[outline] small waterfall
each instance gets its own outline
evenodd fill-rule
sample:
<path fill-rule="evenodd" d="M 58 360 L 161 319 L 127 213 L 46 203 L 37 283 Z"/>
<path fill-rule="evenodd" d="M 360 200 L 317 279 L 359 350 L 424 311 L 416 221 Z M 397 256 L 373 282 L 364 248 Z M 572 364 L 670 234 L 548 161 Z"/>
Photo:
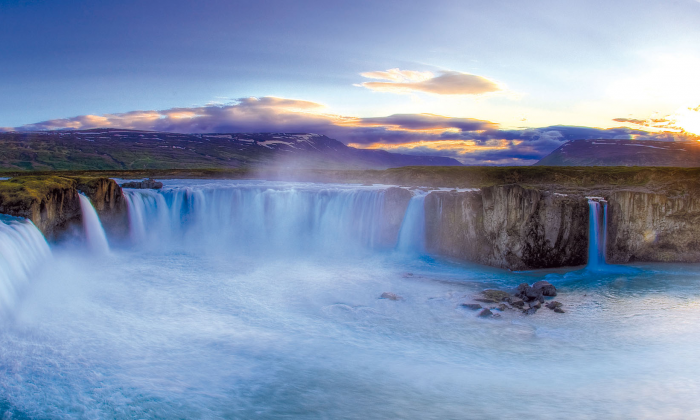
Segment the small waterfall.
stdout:
<path fill-rule="evenodd" d="M 425 253 L 425 198 L 427 194 L 418 191 L 417 194 L 412 197 L 410 201 L 400 228 L 397 249 L 403 252 L 412 253 Z"/>
<path fill-rule="evenodd" d="M 607 236 L 607 203 L 605 200 L 596 198 L 589 198 L 589 234 L 588 257 L 588 268 L 593 269 L 599 268 L 606 265 L 605 257 Z"/>
<path fill-rule="evenodd" d="M 5 310 L 13 304 L 17 291 L 23 283 L 27 281 L 32 272 L 45 260 L 52 254 L 44 237 L 31 221 L 0 215 L 0 312 Z"/>
<path fill-rule="evenodd" d="M 79 195 L 83 222 L 87 243 L 91 251 L 98 253 L 109 253 L 109 247 L 105 232 L 97 214 L 89 199 L 81 193 Z"/>

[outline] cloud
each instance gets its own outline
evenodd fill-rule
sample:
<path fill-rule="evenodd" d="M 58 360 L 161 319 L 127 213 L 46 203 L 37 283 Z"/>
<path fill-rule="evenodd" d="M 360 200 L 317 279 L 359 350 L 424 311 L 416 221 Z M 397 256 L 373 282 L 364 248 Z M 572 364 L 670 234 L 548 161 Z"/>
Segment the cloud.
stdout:
<path fill-rule="evenodd" d="M 360 126 L 374 126 L 385 127 L 395 130 L 440 131 L 450 130 L 469 131 L 492 129 L 496 128 L 497 124 L 487 121 L 468 118 L 452 118 L 434 114 L 425 113 L 423 114 L 396 114 L 385 117 L 364 118 L 358 119 L 348 122 L 348 124 L 354 124 Z"/>
<path fill-rule="evenodd" d="M 428 80 L 435 77 L 430 71 L 422 72 L 407 70 L 401 70 L 396 68 L 383 71 L 378 71 L 361 73 L 360 75 L 366 78 L 374 79 L 387 80 L 395 82 L 418 82 Z"/>
<path fill-rule="evenodd" d="M 147 110 L 101 115 L 86 115 L 69 118 L 50 120 L 14 128 L 18 131 L 30 131 L 64 129 L 115 128 L 190 133 L 273 132 L 320 133 L 358 148 L 381 149 L 401 153 L 454 157 L 466 164 L 532 164 L 567 141 L 578 139 L 647 139 L 673 141 L 699 138 L 686 133 L 662 131 L 652 132 L 639 128 L 621 127 L 606 129 L 571 126 L 551 126 L 538 128 L 504 129 L 494 122 L 470 118 L 456 118 L 433 114 L 396 114 L 383 117 L 362 118 L 329 113 L 324 105 L 315 102 L 274 97 L 240 98 L 231 104 L 173 108 L 162 110 Z M 688 115 L 699 115 L 698 109 L 688 109 Z"/>
<path fill-rule="evenodd" d="M 103 116 L 89 115 L 60 119 L 50 120 L 15 128 L 19 131 L 101 128 L 110 127 L 129 129 L 179 132 L 184 133 L 227 132 L 293 131 L 318 131 L 326 129 L 333 119 L 320 113 L 324 109 L 324 105 L 308 101 L 271 97 L 250 97 L 240 99 L 229 105 L 211 105 L 187 108 L 174 108 L 158 111 L 151 110 L 101 115 Z"/>
<path fill-rule="evenodd" d="M 695 107 L 681 107 L 673 114 L 660 117 L 656 116 L 645 119 L 633 118 L 615 118 L 613 121 L 627 123 L 656 130 L 673 132 L 678 133 L 677 137 L 688 139 L 696 139 L 700 134 L 700 106 Z"/>
<path fill-rule="evenodd" d="M 407 70 L 391 69 L 390 70 L 361 73 L 363 77 L 385 81 L 364 82 L 359 85 L 374 91 L 400 93 L 421 92 L 439 95 L 475 95 L 499 91 L 503 89 L 497 82 L 481 76 L 453 71 L 443 71 L 437 76 L 430 72 L 420 72 Z"/>

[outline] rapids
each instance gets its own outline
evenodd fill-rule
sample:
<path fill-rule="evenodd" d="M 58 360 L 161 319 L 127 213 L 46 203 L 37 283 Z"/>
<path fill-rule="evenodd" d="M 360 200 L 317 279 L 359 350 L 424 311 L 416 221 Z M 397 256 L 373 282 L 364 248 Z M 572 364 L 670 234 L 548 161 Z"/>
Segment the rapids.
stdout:
<path fill-rule="evenodd" d="M 410 203 L 396 245 L 379 244 L 382 187 L 271 183 L 252 181 L 168 181 L 162 191 L 127 190 L 131 222 L 130 242 L 103 254 L 92 254 L 74 246 L 54 246 L 53 257 L 31 223 L 13 220 L 0 225 L 0 235 L 27 229 L 32 246 L 18 255 L 37 255 L 20 273 L 11 309 L 0 316 L 0 414 L 8 418 L 333 418 L 405 418 L 428 419 L 463 418 L 690 418 L 700 416 L 700 363 L 695 355 L 700 342 L 700 266 L 676 264 L 644 264 L 629 272 L 562 269 L 515 272 L 433 258 L 420 251 L 421 230 L 417 197 Z M 543 279 L 557 285 L 566 314 L 558 314 L 544 308 L 531 317 L 505 311 L 501 319 L 485 320 L 458 305 L 483 288 L 506 288 Z M 396 293 L 402 300 L 377 299 L 383 292 Z"/>

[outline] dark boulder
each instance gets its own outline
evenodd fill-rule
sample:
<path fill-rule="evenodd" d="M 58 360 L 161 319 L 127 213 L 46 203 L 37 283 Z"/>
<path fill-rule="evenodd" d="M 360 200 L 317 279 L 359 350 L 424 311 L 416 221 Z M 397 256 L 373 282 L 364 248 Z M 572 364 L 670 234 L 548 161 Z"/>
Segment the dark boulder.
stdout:
<path fill-rule="evenodd" d="M 468 303 L 464 303 L 460 305 L 463 307 L 472 310 L 477 310 L 482 309 L 482 306 L 480 304 Z"/>
<path fill-rule="evenodd" d="M 510 294 L 507 292 L 499 290 L 491 289 L 487 289 L 482 292 L 482 294 L 485 298 L 490 299 L 496 302 L 500 302 L 505 301 L 510 298 Z"/>
<path fill-rule="evenodd" d="M 533 301 L 535 300 L 539 300 L 542 295 L 541 291 L 538 288 L 537 290 L 533 288 L 527 283 L 521 283 L 516 289 L 514 295 L 518 297 L 527 302 Z"/>
<path fill-rule="evenodd" d="M 554 310 L 562 307 L 562 304 L 560 302 L 556 301 L 552 301 L 544 305 L 549 309 Z"/>
<path fill-rule="evenodd" d="M 478 316 L 484 318 L 492 317 L 494 314 L 488 309 L 483 309 L 479 314 Z"/>
<path fill-rule="evenodd" d="M 163 187 L 162 183 L 149 178 L 142 181 L 135 181 L 123 183 L 121 186 L 122 188 L 143 189 L 159 189 Z"/>
<path fill-rule="evenodd" d="M 537 308 L 533 307 L 530 307 L 530 308 L 523 311 L 523 314 L 528 315 L 532 315 L 536 313 L 537 312 Z"/>
<path fill-rule="evenodd" d="M 522 299 L 515 297 L 516 298 L 511 298 L 510 303 L 513 307 L 518 308 L 523 308 L 525 303 Z"/>
<path fill-rule="evenodd" d="M 532 288 L 537 291 L 541 292 L 541 296 L 553 297 L 557 295 L 556 287 L 550 283 L 546 281 L 542 280 L 537 282 L 533 284 Z"/>

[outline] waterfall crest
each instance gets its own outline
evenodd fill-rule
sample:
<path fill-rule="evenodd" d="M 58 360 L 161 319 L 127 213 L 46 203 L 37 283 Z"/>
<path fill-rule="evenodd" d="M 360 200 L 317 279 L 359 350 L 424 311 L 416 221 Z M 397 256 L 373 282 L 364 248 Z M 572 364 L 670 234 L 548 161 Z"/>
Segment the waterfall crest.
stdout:
<path fill-rule="evenodd" d="M 90 250 L 96 253 L 109 253 L 109 247 L 105 232 L 97 214 L 89 199 L 82 194 L 79 194 L 83 223 L 87 243 Z"/>
<path fill-rule="evenodd" d="M 32 272 L 45 260 L 49 257 L 51 253 L 47 242 L 41 233 L 31 221 L 7 216 L 0 216 L 0 311 L 10 307 L 14 301 L 17 291 L 23 283 L 27 281 Z"/>
<path fill-rule="evenodd" d="M 589 206 L 589 232 L 588 255 L 588 262 L 587 267 L 590 269 L 598 269 L 606 265 L 606 258 L 605 254 L 606 250 L 607 232 L 607 203 L 605 200 L 596 198 L 589 198 L 588 202 Z"/>
<path fill-rule="evenodd" d="M 408 253 L 425 253 L 425 198 L 427 194 L 418 191 L 411 199 L 403 219 L 399 233 L 397 250 Z"/>
<path fill-rule="evenodd" d="M 311 185 L 262 185 L 240 183 L 235 185 L 200 185 L 165 188 L 158 191 L 123 189 L 129 209 L 131 239 L 134 244 L 150 247 L 176 246 L 215 247 L 234 250 L 254 250 L 270 252 L 284 252 L 307 251 L 311 249 L 340 249 L 351 246 L 377 247 L 381 236 L 384 190 L 367 188 Z"/>

